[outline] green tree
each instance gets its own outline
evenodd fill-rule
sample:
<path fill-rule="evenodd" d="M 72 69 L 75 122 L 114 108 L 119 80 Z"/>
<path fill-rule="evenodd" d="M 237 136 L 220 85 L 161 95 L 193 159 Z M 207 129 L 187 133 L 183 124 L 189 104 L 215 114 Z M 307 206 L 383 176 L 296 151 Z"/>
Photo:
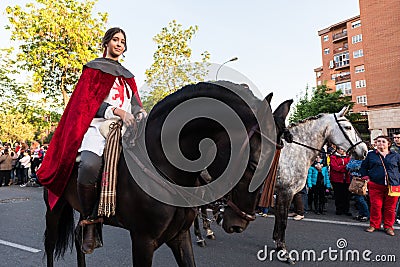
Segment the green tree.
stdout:
<path fill-rule="evenodd" d="M 150 68 L 146 70 L 146 83 L 151 91 L 143 97 L 143 103 L 146 110 L 150 110 L 155 104 L 169 94 L 174 92 L 185 85 L 198 82 L 203 81 L 208 72 L 207 68 L 210 57 L 209 52 L 205 51 L 201 54 L 201 62 L 191 63 L 192 50 L 189 46 L 189 43 L 198 30 L 198 26 L 191 26 L 187 29 L 183 29 L 182 25 L 173 20 L 167 27 L 162 28 L 161 32 L 155 35 L 153 39 L 157 45 L 157 49 L 153 56 L 154 61 Z"/>
<path fill-rule="evenodd" d="M 97 0 L 61 0 L 57 1 L 49 0 L 36 0 L 35 3 L 27 3 L 24 9 L 19 6 L 8 6 L 6 10 L 10 24 L 5 27 L 11 31 L 11 40 L 16 41 L 19 47 L 16 62 L 21 69 L 32 73 L 33 77 L 32 91 L 43 92 L 47 97 L 59 102 L 65 106 L 74 87 L 79 77 L 83 64 L 95 58 L 99 50 L 99 42 L 104 33 L 108 13 L 98 13 L 96 18 L 92 16 L 93 8 Z"/>
<path fill-rule="evenodd" d="M 299 100 L 296 104 L 292 113 L 289 118 L 289 123 L 294 123 L 306 118 L 317 115 L 321 113 L 333 113 L 338 112 L 345 106 L 349 106 L 351 109 L 355 103 L 351 101 L 351 96 L 343 96 L 343 93 L 340 91 L 330 92 L 330 89 L 325 85 L 314 88 L 310 96 L 309 92 L 309 88 L 307 86 L 305 94 L 299 98 Z M 350 120 L 353 120 L 359 116 L 356 114 L 350 114 L 348 116 Z"/>

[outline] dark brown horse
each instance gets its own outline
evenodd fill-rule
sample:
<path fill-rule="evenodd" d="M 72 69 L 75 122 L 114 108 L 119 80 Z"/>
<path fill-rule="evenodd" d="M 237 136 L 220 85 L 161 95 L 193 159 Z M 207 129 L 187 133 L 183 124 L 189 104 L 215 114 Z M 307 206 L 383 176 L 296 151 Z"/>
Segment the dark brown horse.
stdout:
<path fill-rule="evenodd" d="M 256 193 L 245 194 L 252 179 L 260 185 L 265 177 L 274 154 L 277 136 L 282 134 L 284 123 L 291 101 L 285 103 L 272 115 L 268 102 L 259 100 L 248 90 L 239 85 L 226 82 L 202 83 L 187 86 L 167 97 L 153 108 L 148 117 L 145 129 L 145 137 L 138 141 L 133 149 L 134 155 L 138 155 L 139 161 L 132 160 L 132 154 L 126 152 L 122 154 L 118 165 L 117 208 L 115 216 L 103 219 L 105 224 L 123 228 L 129 230 L 132 243 L 133 266 L 151 266 L 154 251 L 164 243 L 170 247 L 179 266 L 195 266 L 189 229 L 197 212 L 189 206 L 200 206 L 198 201 L 214 195 L 214 201 L 232 190 L 231 207 L 225 208 L 224 221 L 224 229 L 228 232 L 242 232 L 255 215 Z M 45 248 L 48 266 L 53 266 L 54 254 L 56 259 L 63 257 L 67 248 L 72 246 L 74 236 L 77 249 L 78 266 L 85 266 L 85 257 L 79 248 L 79 241 L 74 232 L 75 224 L 73 210 L 81 211 L 77 196 L 76 185 L 77 170 L 76 165 L 61 199 L 51 211 L 47 203 L 47 191 L 44 189 L 44 197 L 47 207 L 46 217 Z M 207 155 L 200 165 L 191 169 L 178 166 L 167 150 L 172 143 L 176 143 L 181 154 L 190 164 Z M 215 180 L 210 185 L 214 187 L 204 189 L 195 186 L 201 171 L 206 169 Z M 188 202 L 179 206 L 172 203 L 190 188 L 200 191 L 201 197 L 193 194 L 193 199 L 189 197 L 183 198 Z M 177 122 L 181 121 L 180 115 L 192 118 L 179 125 L 163 125 L 167 121 Z M 242 125 L 224 125 L 225 118 L 230 123 L 238 118 Z M 184 109 L 174 113 L 177 109 L 189 102 L 190 109 Z M 214 186 L 213 183 L 222 179 L 225 183 Z M 199 111 L 200 115 L 189 114 L 194 110 Z M 144 155 L 143 151 L 147 151 L 149 159 Z M 205 144 L 202 140 L 212 140 Z M 158 181 L 155 177 L 163 178 Z"/>

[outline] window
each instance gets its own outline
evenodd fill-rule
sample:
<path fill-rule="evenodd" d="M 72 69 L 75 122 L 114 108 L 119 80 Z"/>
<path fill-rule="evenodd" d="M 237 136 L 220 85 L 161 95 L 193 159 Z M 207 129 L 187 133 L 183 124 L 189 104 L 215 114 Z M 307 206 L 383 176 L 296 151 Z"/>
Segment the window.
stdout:
<path fill-rule="evenodd" d="M 366 81 L 364 80 L 359 80 L 355 82 L 356 86 L 356 88 L 359 88 L 366 87 Z"/>
<path fill-rule="evenodd" d="M 316 76 L 317 74 L 317 78 L 320 78 L 322 74 L 320 71 L 318 72 L 317 72 Z"/>
<path fill-rule="evenodd" d="M 350 95 L 352 92 L 351 86 L 351 82 L 344 82 L 346 83 L 337 84 L 336 87 L 336 91 L 340 91 L 345 95 Z"/>
<path fill-rule="evenodd" d="M 361 49 L 359 50 L 357 50 L 353 52 L 353 58 L 356 58 L 363 57 L 363 50 Z"/>
<path fill-rule="evenodd" d="M 322 81 L 319 80 L 317 83 L 318 86 L 322 85 Z"/>
<path fill-rule="evenodd" d="M 400 132 L 400 128 L 387 128 L 387 132 L 388 136 L 391 136 L 392 138 L 393 134 L 396 134 Z"/>
<path fill-rule="evenodd" d="M 358 43 L 362 41 L 362 34 L 357 34 L 359 35 L 352 36 L 352 44 Z"/>
<path fill-rule="evenodd" d="M 326 55 L 330 53 L 330 49 L 329 48 L 325 48 L 324 51 L 325 56 Z"/>
<path fill-rule="evenodd" d="M 367 96 L 365 95 L 361 96 L 357 96 L 356 100 L 358 104 L 365 105 L 367 105 Z"/>
<path fill-rule="evenodd" d="M 351 23 L 351 28 L 353 29 L 361 26 L 361 20 L 357 20 L 357 21 Z"/>
<path fill-rule="evenodd" d="M 334 61 L 332 60 L 330 60 L 329 65 L 330 70 L 331 69 L 334 68 Z"/>
<path fill-rule="evenodd" d="M 347 52 L 343 52 L 345 53 L 341 53 L 334 56 L 334 60 L 336 68 L 344 66 L 349 65 L 350 61 L 349 60 L 349 53 Z"/>
<path fill-rule="evenodd" d="M 358 65 L 360 66 L 355 66 L 355 73 L 358 73 L 365 72 L 365 70 L 364 65 Z"/>
<path fill-rule="evenodd" d="M 323 41 L 325 42 L 329 41 L 329 37 L 330 36 L 326 35 L 324 36 L 323 37 Z"/>
<path fill-rule="evenodd" d="M 335 80 L 337 75 L 336 74 L 332 74 L 331 76 L 331 80 L 335 81 L 333 80 Z"/>

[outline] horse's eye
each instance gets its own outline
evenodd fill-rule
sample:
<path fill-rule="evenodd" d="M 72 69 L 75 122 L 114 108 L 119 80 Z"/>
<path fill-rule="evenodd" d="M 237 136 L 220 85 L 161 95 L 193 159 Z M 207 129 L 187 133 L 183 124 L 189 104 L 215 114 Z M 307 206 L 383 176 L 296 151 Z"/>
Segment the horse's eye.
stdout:
<path fill-rule="evenodd" d="M 351 126 L 345 126 L 344 128 L 347 130 L 351 130 Z"/>

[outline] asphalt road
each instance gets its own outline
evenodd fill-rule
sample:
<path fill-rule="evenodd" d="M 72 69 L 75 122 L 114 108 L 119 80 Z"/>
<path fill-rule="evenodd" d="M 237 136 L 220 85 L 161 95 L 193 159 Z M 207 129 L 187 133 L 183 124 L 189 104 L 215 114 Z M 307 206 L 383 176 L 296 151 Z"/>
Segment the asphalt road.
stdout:
<path fill-rule="evenodd" d="M 286 238 L 288 248 L 292 256 L 300 255 L 296 266 L 398 266 L 400 261 L 400 228 L 396 227 L 396 237 L 387 236 L 383 231 L 372 233 L 367 233 L 363 231 L 369 224 L 359 223 L 349 217 L 334 215 L 332 199 L 330 201 L 327 215 L 306 214 L 306 218 L 301 221 L 289 220 Z M 29 187 L 23 188 L 14 185 L 10 187 L 0 187 L 0 266 L 18 266 L 22 267 L 39 266 L 45 266 L 43 242 L 45 205 L 42 200 L 42 189 Z M 193 239 L 194 252 L 197 266 L 219 266 L 223 267 L 248 266 L 287 266 L 287 264 L 279 262 L 275 253 L 272 235 L 274 220 L 272 215 L 266 218 L 259 217 L 252 223 L 244 233 L 228 235 L 219 227 L 214 224 L 213 228 L 217 236 L 217 240 L 208 240 L 205 248 L 198 247 Z M 112 267 L 131 266 L 131 248 L 129 235 L 126 230 L 105 226 L 103 230 L 104 238 L 104 246 L 87 257 L 87 266 L 107 266 Z M 155 253 L 153 266 L 177 266 L 171 252 L 168 247 L 164 245 Z M 64 260 L 57 261 L 55 266 L 76 266 L 74 249 L 70 254 L 68 250 Z M 354 261 L 359 254 L 359 261 Z"/>

